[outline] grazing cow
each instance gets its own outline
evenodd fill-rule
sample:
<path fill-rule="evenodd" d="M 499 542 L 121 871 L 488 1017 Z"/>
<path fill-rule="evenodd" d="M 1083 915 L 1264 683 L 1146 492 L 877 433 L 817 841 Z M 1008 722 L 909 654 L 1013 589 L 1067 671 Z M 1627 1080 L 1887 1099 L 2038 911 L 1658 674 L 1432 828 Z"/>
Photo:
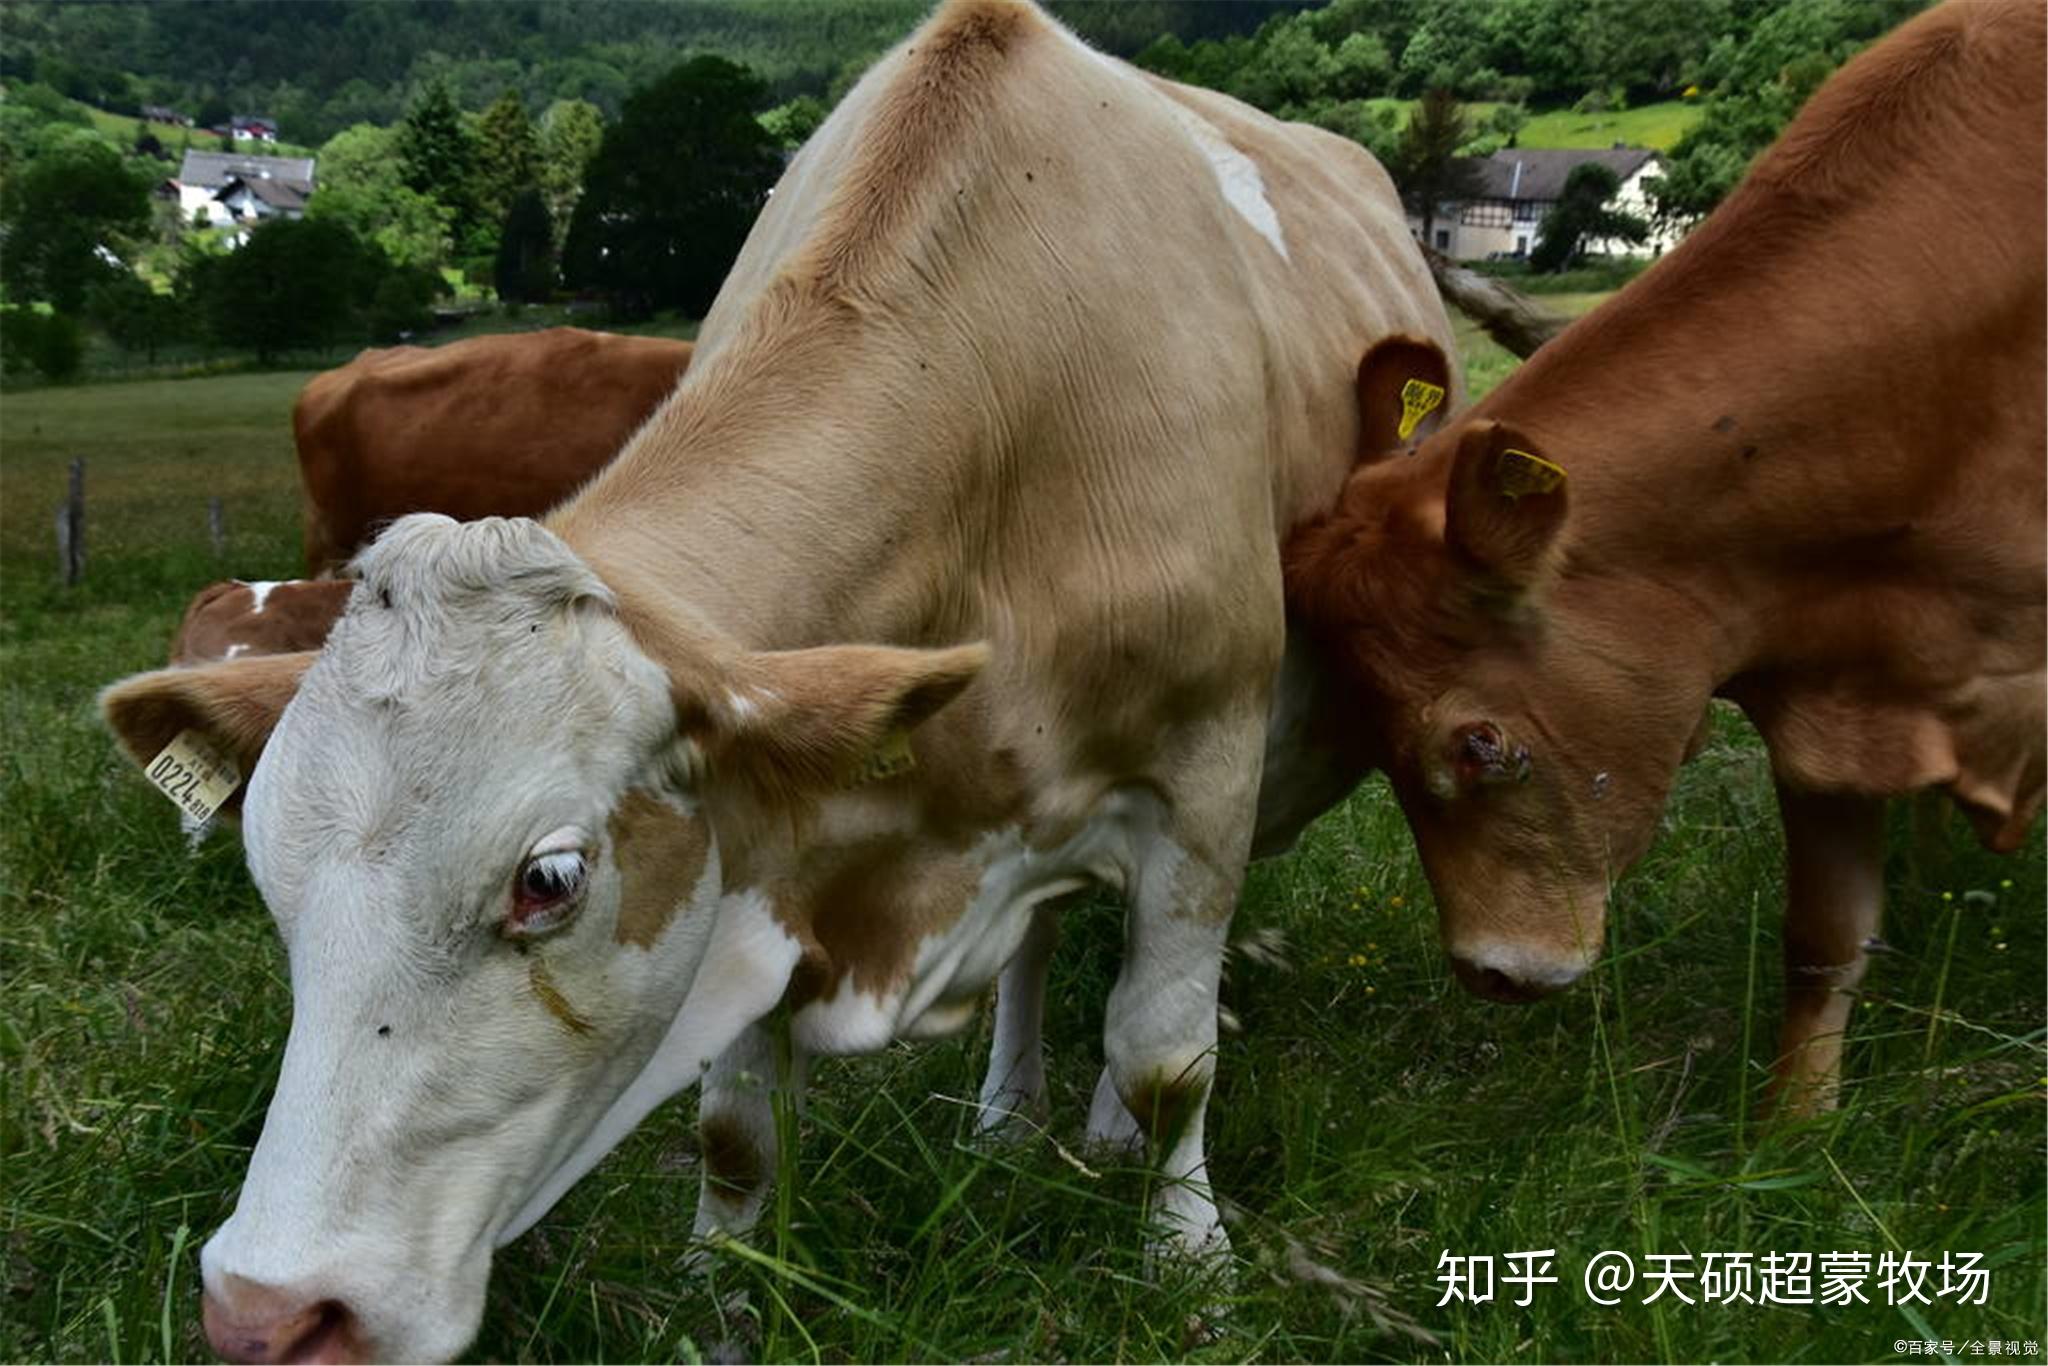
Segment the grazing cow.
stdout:
<path fill-rule="evenodd" d="M 537 516 L 560 502 L 603 467 L 672 390 L 690 363 L 692 343 L 562 327 L 531 333 L 479 337 L 435 348 L 406 346 L 368 351 L 307 383 L 294 406 L 293 421 L 302 485 L 306 573 L 331 574 L 391 520 L 410 512 L 435 510 L 464 521 L 490 515 Z"/>
<path fill-rule="evenodd" d="M 318 650 L 344 609 L 354 585 L 349 580 L 321 579 L 274 582 L 220 581 L 203 588 L 190 603 L 171 642 L 170 665 L 186 666 L 241 657 Z"/>
<path fill-rule="evenodd" d="M 2038 0 L 1985 1 L 1932 10 L 1854 61 L 1819 92 L 1729 201 L 1678 250 L 1564 334 L 1415 455 L 1371 461 L 1352 478 L 1334 514 L 1295 537 L 1286 558 L 1289 601 L 1351 687 L 1361 752 L 1390 772 L 1438 898 L 1443 940 L 1465 985 L 1497 999 L 1526 1000 L 1572 983 L 1601 950 L 1608 883 L 1645 851 L 1707 697 L 1729 697 L 1748 713 L 1770 750 L 1787 841 L 1786 1008 L 1774 1086 L 1794 1112 L 1831 1105 L 1851 999 L 1880 920 L 1883 799 L 1924 788 L 1946 788 L 1995 850 L 2017 848 L 2043 800 L 2044 617 L 2043 9 Z"/>
<path fill-rule="evenodd" d="M 280 1081 L 234 1214 L 203 1252 L 209 1334 L 228 1356 L 448 1358 L 478 1327 L 492 1247 L 518 1235 L 660 1101 L 701 1079 L 702 1231 L 744 1229 L 775 1166 L 767 1014 L 785 1005 L 797 1060 L 960 1027 L 1000 972 L 992 1114 L 1041 1097 L 1036 1012 L 1054 903 L 1093 883 L 1124 894 L 1128 947 L 1105 1014 L 1106 1067 L 1089 1122 L 1099 1140 L 1151 1139 L 1163 1178 L 1151 1212 L 1167 1249 L 1206 1258 L 1226 1248 L 1203 1159 L 1221 952 L 1246 857 L 1312 814 L 1292 783 L 1343 790 L 1305 745 L 1315 691 L 1283 669 L 1282 536 L 1333 500 L 1360 448 L 1413 421 L 1375 389 L 1360 420 L 1357 357 L 1394 334 L 1419 356 L 1449 347 L 1449 327 L 1385 173 L 1353 143 L 1109 61 L 1017 0 L 952 0 L 860 82 L 794 160 L 705 321 L 687 380 L 611 465 L 546 522 L 405 517 L 354 562 L 362 583 L 323 651 L 145 675 L 108 689 L 106 717 L 138 760 L 193 728 L 239 760 L 248 865 L 286 940 L 295 1005 Z M 1256 811 L 1262 779 L 1291 800 Z"/>

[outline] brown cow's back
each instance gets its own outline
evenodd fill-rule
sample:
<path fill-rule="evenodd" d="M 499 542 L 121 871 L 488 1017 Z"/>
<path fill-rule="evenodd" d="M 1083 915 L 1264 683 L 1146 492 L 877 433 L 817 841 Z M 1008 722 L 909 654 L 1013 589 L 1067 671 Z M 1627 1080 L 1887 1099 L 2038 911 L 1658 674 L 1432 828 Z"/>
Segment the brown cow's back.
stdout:
<path fill-rule="evenodd" d="M 331 573 L 372 538 L 381 524 L 412 511 L 436 511 L 464 521 L 490 515 L 538 515 L 559 502 L 602 467 L 673 388 L 692 356 L 689 342 L 559 328 L 533 333 L 479 337 L 432 349 L 408 346 L 369 351 L 307 383 L 293 411 L 302 486 L 307 573 Z"/>

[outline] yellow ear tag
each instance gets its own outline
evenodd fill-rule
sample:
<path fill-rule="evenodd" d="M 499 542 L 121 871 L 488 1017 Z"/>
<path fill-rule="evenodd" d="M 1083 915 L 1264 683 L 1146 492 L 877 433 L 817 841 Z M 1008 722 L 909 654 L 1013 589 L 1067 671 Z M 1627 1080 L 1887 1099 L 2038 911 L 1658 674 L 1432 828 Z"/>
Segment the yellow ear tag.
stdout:
<path fill-rule="evenodd" d="M 900 775 L 915 768 L 916 762 L 911 748 L 909 732 L 904 729 L 896 729 L 885 735 L 865 761 L 853 773 L 846 783 L 846 787 L 857 787 Z"/>
<path fill-rule="evenodd" d="M 1500 492 L 1511 501 L 1529 493 L 1550 493 L 1566 481 L 1566 472 L 1561 466 L 1525 451 L 1509 448 L 1502 451 L 1497 470 Z"/>
<path fill-rule="evenodd" d="M 242 782 L 240 772 L 232 760 L 197 730 L 185 729 L 163 748 L 144 771 L 147 779 L 192 818 L 201 822 L 211 819 Z"/>
<path fill-rule="evenodd" d="M 1405 441 L 1410 437 L 1420 422 L 1442 403 L 1446 392 L 1444 387 L 1419 379 L 1410 379 L 1403 386 L 1400 394 L 1403 406 L 1403 415 L 1397 431 L 1398 438 Z"/>

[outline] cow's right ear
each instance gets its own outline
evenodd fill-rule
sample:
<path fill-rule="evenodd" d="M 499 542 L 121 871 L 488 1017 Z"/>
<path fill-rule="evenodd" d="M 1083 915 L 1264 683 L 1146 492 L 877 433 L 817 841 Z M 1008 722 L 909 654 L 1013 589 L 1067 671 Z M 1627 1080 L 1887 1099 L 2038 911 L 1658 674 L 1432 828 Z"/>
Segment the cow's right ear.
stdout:
<path fill-rule="evenodd" d="M 1547 566 L 1567 513 L 1566 471 L 1543 454 L 1532 439 L 1501 422 L 1482 420 L 1468 423 L 1459 435 L 1446 495 L 1445 534 L 1450 546 L 1490 576 L 1498 586 L 1518 594 L 1534 585 Z"/>
<path fill-rule="evenodd" d="M 1380 341 L 1367 351 L 1358 368 L 1357 391 L 1361 424 L 1357 461 L 1364 462 L 1417 446 L 1440 426 L 1446 415 L 1450 381 L 1449 366 L 1440 348 L 1428 341 L 1398 335 Z"/>
<path fill-rule="evenodd" d="M 289 703 L 317 652 L 309 651 L 233 660 L 195 667 L 165 669 L 133 676 L 107 687 L 99 696 L 101 714 L 131 759 L 145 768 L 180 733 L 193 729 L 235 762 L 246 781 L 285 706 Z"/>

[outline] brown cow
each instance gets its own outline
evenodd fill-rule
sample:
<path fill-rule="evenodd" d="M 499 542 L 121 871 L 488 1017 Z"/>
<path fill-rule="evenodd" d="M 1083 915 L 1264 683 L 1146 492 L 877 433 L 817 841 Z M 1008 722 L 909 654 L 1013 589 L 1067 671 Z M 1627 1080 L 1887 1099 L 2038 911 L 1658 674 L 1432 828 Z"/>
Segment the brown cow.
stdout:
<path fill-rule="evenodd" d="M 230 580 L 210 584 L 192 599 L 172 641 L 169 663 L 174 666 L 187 666 L 254 655 L 278 654 L 320 648 L 332 626 L 344 610 L 354 584 L 348 580 L 324 579 L 274 582 Z"/>
<path fill-rule="evenodd" d="M 1995 850 L 2019 847 L 2043 799 L 2044 627 L 2043 6 L 2016 1 L 1948 5 L 1912 21 L 1830 81 L 1713 220 L 1621 295 L 1579 322 L 1413 456 L 1377 460 L 1355 473 L 1334 514 L 1292 541 L 1287 562 L 1292 607 L 1350 677 L 1363 751 L 1390 771 L 1437 895 L 1444 941 L 1466 986 L 1499 999 L 1530 999 L 1580 977 L 1601 947 L 1608 884 L 1649 846 L 1673 776 L 1710 693 L 1741 704 L 1770 748 L 1788 843 L 1787 1003 L 1775 1085 L 1794 1110 L 1832 1103 L 1851 996 L 1880 918 L 1883 799 L 1927 787 L 1947 789 Z"/>
<path fill-rule="evenodd" d="M 437 511 L 464 521 L 491 515 L 537 515 L 556 505 L 603 467 L 671 391 L 691 360 L 691 342 L 557 328 L 538 332 L 478 337 L 436 348 L 403 347 L 366 351 L 348 364 L 313 378 L 301 393 L 292 414 L 304 499 L 304 543 L 308 575 L 331 574 L 390 521 L 413 511 Z"/>

